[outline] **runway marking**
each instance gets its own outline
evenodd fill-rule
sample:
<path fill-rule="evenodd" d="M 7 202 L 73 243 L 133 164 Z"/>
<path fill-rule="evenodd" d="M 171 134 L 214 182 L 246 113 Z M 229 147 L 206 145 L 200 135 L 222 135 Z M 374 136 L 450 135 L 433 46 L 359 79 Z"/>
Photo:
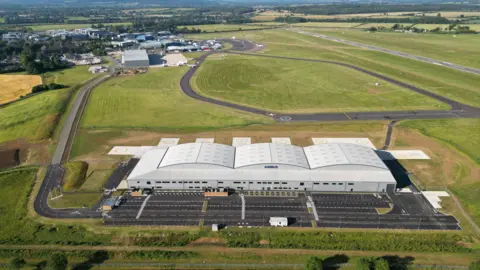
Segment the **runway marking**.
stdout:
<path fill-rule="evenodd" d="M 152 195 L 148 195 L 146 199 L 144 201 L 140 209 L 139 210 L 138 215 L 137 213 L 136 219 L 139 219 L 147 202 L 151 196 Z"/>
<path fill-rule="evenodd" d="M 352 120 L 350 116 L 345 112 L 344 111 L 344 115 L 350 120 Z"/>
<path fill-rule="evenodd" d="M 288 116 L 284 116 L 280 117 L 280 119 L 281 121 L 285 121 L 286 122 L 291 120 L 292 118 Z"/>

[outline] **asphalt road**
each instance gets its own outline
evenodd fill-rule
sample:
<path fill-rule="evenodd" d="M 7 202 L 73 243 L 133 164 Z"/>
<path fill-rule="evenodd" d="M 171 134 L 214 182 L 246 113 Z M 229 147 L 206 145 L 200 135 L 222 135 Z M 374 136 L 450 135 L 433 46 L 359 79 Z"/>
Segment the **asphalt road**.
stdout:
<path fill-rule="evenodd" d="M 396 85 L 426 96 L 436 99 L 451 106 L 451 110 L 429 110 L 407 111 L 355 112 L 333 113 L 284 114 L 280 113 L 274 113 L 272 117 L 278 122 L 301 121 L 341 121 L 364 120 L 391 120 L 414 119 L 430 119 L 453 118 L 476 118 L 480 117 L 480 108 L 473 107 L 450 99 L 445 97 L 414 86 L 353 65 L 339 62 L 289 57 L 260 54 L 253 54 L 252 52 L 262 49 L 248 41 L 240 40 L 230 40 L 224 39 L 223 41 L 232 43 L 233 47 L 229 53 L 247 55 L 296 61 L 317 62 L 343 66 L 389 82 Z M 190 81 L 199 66 L 204 62 L 207 57 L 216 52 L 212 52 L 201 56 L 198 60 L 197 66 L 188 70 L 181 80 L 180 85 L 183 92 L 188 96 L 192 98 L 213 104 L 247 112 L 263 115 L 271 116 L 273 112 L 265 110 L 246 106 L 203 96 L 194 91 L 191 86 Z"/>
<path fill-rule="evenodd" d="M 393 55 L 411 59 L 428 63 L 446 67 L 454 69 L 459 71 L 471 73 L 480 75 L 480 70 L 478 69 L 463 66 L 447 62 L 437 60 L 430 58 L 410 54 L 396 51 L 380 47 L 369 45 L 337 38 L 331 37 L 321 34 L 304 31 L 300 29 L 292 28 L 286 28 L 289 30 L 302 34 L 304 34 L 320 38 L 327 40 L 346 44 L 367 49 L 381 52 L 386 53 Z"/>

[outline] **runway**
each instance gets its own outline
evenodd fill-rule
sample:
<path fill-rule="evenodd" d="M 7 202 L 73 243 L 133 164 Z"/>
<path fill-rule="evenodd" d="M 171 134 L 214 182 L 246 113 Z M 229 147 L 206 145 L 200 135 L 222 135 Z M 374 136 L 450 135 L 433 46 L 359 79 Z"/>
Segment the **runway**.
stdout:
<path fill-rule="evenodd" d="M 352 41 L 327 36 L 322 34 L 314 33 L 309 32 L 294 28 L 285 28 L 288 30 L 293 31 L 297 33 L 304 34 L 320 38 L 331 41 L 345 44 L 358 47 L 381 52 L 386 53 L 397 56 L 411 59 L 428 63 L 438 65 L 464 72 L 480 75 L 480 70 L 478 69 L 463 66 L 443 61 L 436 60 L 431 58 L 424 57 L 396 51 L 384 48 L 371 45 L 364 44 Z"/>
<path fill-rule="evenodd" d="M 353 65 L 334 61 L 319 60 L 260 54 L 253 53 L 261 49 L 249 41 L 227 39 L 223 39 L 222 41 L 231 43 L 233 47 L 228 53 L 239 54 L 249 56 L 283 59 L 295 61 L 317 62 L 343 66 L 389 82 L 396 85 L 440 101 L 451 106 L 451 110 L 429 110 L 407 111 L 383 111 L 361 112 L 318 113 L 298 114 L 290 114 L 278 113 L 225 101 L 203 96 L 194 91 L 190 82 L 197 69 L 205 60 L 210 55 L 216 53 L 214 52 L 203 55 L 198 59 L 196 67 L 189 69 L 180 81 L 180 85 L 183 92 L 188 96 L 195 99 L 213 104 L 260 115 L 271 116 L 276 122 L 307 121 L 320 121 L 324 122 L 331 121 L 377 120 L 389 120 L 418 119 L 466 118 L 476 118 L 480 117 L 480 108 L 467 105 L 417 87 Z"/>

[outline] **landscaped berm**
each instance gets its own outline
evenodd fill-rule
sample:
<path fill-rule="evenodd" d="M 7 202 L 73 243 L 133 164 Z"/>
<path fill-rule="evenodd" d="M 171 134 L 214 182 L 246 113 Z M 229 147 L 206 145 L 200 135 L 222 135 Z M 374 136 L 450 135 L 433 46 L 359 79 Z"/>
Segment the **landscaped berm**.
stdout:
<path fill-rule="evenodd" d="M 34 75 L 0 75 L 0 105 L 17 99 L 21 96 L 27 95 L 27 94 L 31 93 L 32 87 L 37 85 L 42 84 L 42 80 L 40 76 Z"/>

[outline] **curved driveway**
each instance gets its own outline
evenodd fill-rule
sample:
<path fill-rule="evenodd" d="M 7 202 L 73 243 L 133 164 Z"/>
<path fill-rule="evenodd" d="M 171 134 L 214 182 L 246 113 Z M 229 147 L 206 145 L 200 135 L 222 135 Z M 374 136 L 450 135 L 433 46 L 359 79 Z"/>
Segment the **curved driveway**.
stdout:
<path fill-rule="evenodd" d="M 194 91 L 191 86 L 190 81 L 195 72 L 208 56 L 216 52 L 203 55 L 198 59 L 197 67 L 190 69 L 182 78 L 180 84 L 182 91 L 188 96 L 198 100 L 230 108 L 257 114 L 272 116 L 275 120 L 280 122 L 291 121 L 339 121 L 362 120 L 388 120 L 415 119 L 454 118 L 475 118 L 480 117 L 480 108 L 473 107 L 450 99 L 445 97 L 414 86 L 350 64 L 340 62 L 289 57 L 259 54 L 253 54 L 252 52 L 260 48 L 248 41 L 225 39 L 223 41 L 231 43 L 233 46 L 229 53 L 261 57 L 273 58 L 300 61 L 326 63 L 343 66 L 389 82 L 396 85 L 438 100 L 451 106 L 451 110 L 429 110 L 407 111 L 388 111 L 366 112 L 323 113 L 287 114 L 282 113 L 274 114 L 270 111 L 265 110 L 203 96 Z"/>

